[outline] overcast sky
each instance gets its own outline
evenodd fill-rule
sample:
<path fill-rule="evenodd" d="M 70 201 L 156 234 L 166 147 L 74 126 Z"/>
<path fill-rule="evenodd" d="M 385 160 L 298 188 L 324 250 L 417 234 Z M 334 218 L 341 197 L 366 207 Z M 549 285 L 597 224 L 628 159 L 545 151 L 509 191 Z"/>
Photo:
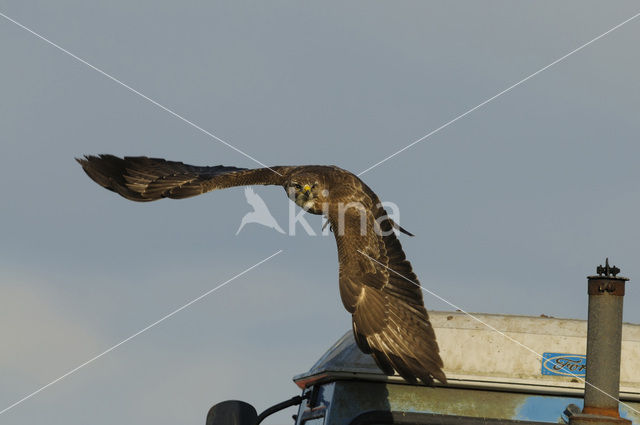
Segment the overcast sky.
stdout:
<path fill-rule="evenodd" d="M 72 158 L 85 154 L 149 155 L 196 164 L 253 167 L 257 164 L 15 25 L 0 17 L 0 411 L 278 250 L 277 256 L 0 416 L 0 424 L 202 424 L 210 405 L 238 397 L 260 410 L 299 393 L 290 377 L 307 370 L 322 353 L 352 325 L 339 300 L 334 237 L 287 235 L 250 223 L 236 236 L 241 217 L 251 210 L 241 188 L 230 189 L 187 200 L 135 204 L 102 189 L 89 180 Z M 331 164 L 358 173 L 638 13 L 638 2 L 382 1 L 327 2 L 0 0 L 0 11 L 268 165 Z M 586 278 L 607 255 L 631 279 L 625 300 L 625 321 L 640 322 L 640 226 L 640 143 L 639 17 L 362 176 L 381 198 L 399 205 L 402 225 L 417 236 L 400 238 L 423 286 L 468 311 L 586 318 Z M 283 228 L 287 225 L 289 205 L 281 188 L 255 187 Z M 448 310 L 453 308 L 427 295 L 427 309 Z M 290 411 L 270 419 L 267 424 L 290 424 Z M 322 219 L 312 215 L 308 221 L 319 232 Z"/>

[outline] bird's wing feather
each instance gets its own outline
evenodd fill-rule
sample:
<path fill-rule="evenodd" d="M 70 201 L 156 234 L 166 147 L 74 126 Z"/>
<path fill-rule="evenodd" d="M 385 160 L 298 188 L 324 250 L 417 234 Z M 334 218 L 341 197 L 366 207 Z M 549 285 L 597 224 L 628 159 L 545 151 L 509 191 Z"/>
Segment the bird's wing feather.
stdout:
<path fill-rule="evenodd" d="M 412 269 L 392 228 L 393 224 L 383 218 L 386 214 L 373 193 L 367 194 L 364 189 L 354 188 L 352 202 L 360 203 L 365 207 L 360 212 L 354 208 L 345 210 L 342 226 L 335 212 L 329 216 L 337 242 L 340 267 L 340 292 L 344 306 L 352 315 L 353 331 L 357 343 L 364 352 L 371 353 L 379 366 L 385 373 L 392 374 L 394 369 L 409 382 L 415 382 L 419 379 L 428 384 L 432 384 L 434 378 L 442 382 L 446 382 L 433 329 L 430 323 L 417 278 Z M 366 218 L 364 231 L 361 232 L 361 213 Z"/>
<path fill-rule="evenodd" d="M 87 156 L 77 160 L 85 171 L 95 182 L 108 189 L 113 191 L 130 200 L 143 202 L 166 198 L 180 199 L 198 195 L 213 190 L 235 186 L 252 185 L 282 185 L 285 179 L 284 175 L 293 167 L 280 167 L 253 169 L 246 169 L 234 167 L 218 166 L 209 167 L 188 165 L 183 163 L 156 158 L 140 157 L 127 157 L 121 158 L 111 155 L 104 154 L 97 156 Z"/>

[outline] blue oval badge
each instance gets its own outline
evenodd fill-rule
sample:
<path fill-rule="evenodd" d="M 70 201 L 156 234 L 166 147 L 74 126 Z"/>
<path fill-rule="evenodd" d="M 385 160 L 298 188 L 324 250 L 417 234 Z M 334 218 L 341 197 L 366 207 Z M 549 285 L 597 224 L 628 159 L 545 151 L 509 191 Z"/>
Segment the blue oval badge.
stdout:
<path fill-rule="evenodd" d="M 543 353 L 542 366 L 541 374 L 545 375 L 578 376 L 582 377 L 586 376 L 586 355 L 558 353 Z"/>

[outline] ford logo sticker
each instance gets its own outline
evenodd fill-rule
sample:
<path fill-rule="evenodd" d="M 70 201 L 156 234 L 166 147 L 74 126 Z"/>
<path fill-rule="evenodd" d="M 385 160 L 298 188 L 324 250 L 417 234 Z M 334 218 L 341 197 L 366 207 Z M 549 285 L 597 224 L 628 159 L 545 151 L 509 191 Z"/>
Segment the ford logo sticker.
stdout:
<path fill-rule="evenodd" d="M 576 376 L 582 377 L 586 376 L 586 355 L 576 354 L 554 353 L 543 353 L 541 373 L 545 375 Z"/>

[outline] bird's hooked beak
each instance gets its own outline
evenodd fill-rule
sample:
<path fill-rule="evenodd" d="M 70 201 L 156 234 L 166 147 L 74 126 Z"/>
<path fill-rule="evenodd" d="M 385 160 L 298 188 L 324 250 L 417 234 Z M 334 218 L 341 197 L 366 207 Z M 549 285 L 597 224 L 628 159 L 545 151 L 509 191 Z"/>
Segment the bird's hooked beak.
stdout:
<path fill-rule="evenodd" d="M 304 191 L 305 195 L 309 196 L 311 192 L 311 186 L 309 184 L 305 184 L 303 188 L 303 193 Z"/>

